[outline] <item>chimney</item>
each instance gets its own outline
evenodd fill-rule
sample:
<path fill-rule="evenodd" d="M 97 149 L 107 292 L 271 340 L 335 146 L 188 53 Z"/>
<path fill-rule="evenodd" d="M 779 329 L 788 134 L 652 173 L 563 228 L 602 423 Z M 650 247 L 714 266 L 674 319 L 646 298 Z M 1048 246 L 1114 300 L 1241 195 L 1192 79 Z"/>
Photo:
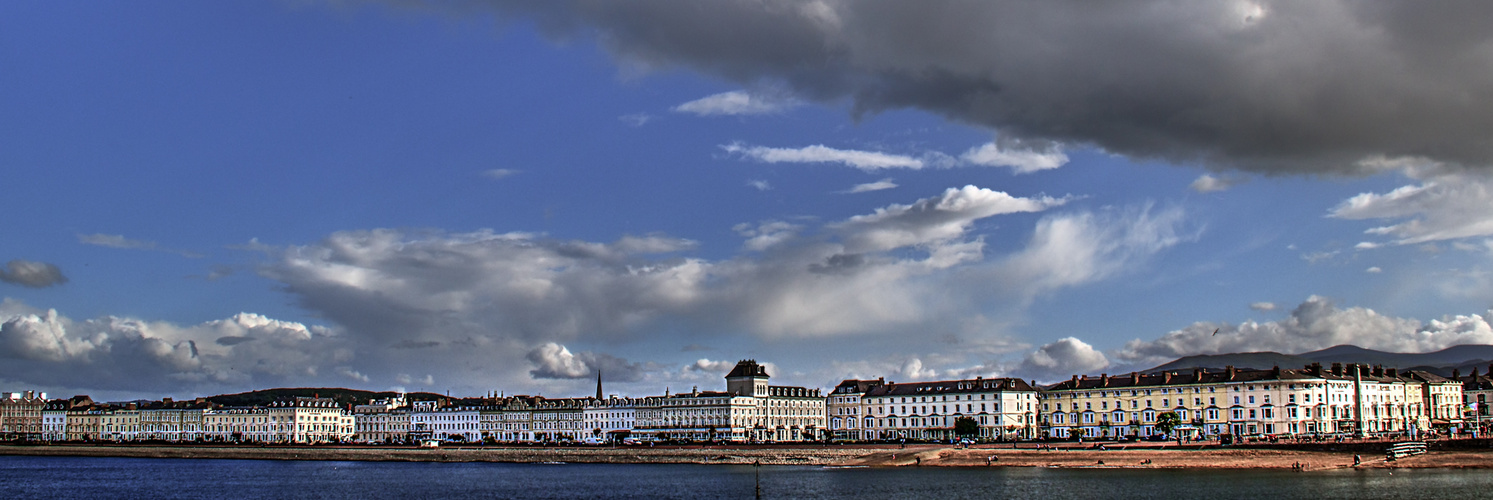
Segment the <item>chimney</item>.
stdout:
<path fill-rule="evenodd" d="M 1342 363 L 1338 362 L 1333 362 L 1331 366 L 1330 370 L 1333 375 L 1338 376 L 1343 375 L 1343 367 Z"/>
<path fill-rule="evenodd" d="M 1202 373 L 1203 373 L 1201 368 L 1195 368 L 1193 372 L 1193 383 L 1197 383 L 1201 382 L 1202 377 Z"/>
<path fill-rule="evenodd" d="M 1132 385 L 1139 385 L 1141 376 L 1138 372 L 1133 371 L 1131 374 Z"/>
<path fill-rule="evenodd" d="M 1382 365 L 1377 365 L 1373 367 L 1372 372 L 1373 376 L 1378 377 L 1383 377 L 1385 374 L 1384 369 Z"/>
<path fill-rule="evenodd" d="M 1101 387 L 1108 387 L 1109 383 L 1109 379 L 1108 378 L 1107 373 L 1102 373 L 1100 379 L 1100 383 Z"/>
<path fill-rule="evenodd" d="M 1272 369 L 1272 375 L 1278 379 L 1281 375 L 1281 370 L 1279 366 L 1278 365 L 1274 365 Z"/>
<path fill-rule="evenodd" d="M 1073 375 L 1072 378 L 1072 384 L 1073 388 L 1078 388 L 1079 384 L 1079 375 Z"/>
<path fill-rule="evenodd" d="M 1227 379 L 1231 381 L 1235 379 L 1236 373 L 1235 367 L 1231 365 L 1227 365 L 1225 371 Z"/>
<path fill-rule="evenodd" d="M 1167 384 L 1171 383 L 1172 378 L 1175 372 L 1163 372 L 1163 384 Z"/>
<path fill-rule="evenodd" d="M 1308 366 L 1312 374 L 1320 377 L 1322 374 L 1322 367 L 1320 362 L 1315 362 Z"/>
<path fill-rule="evenodd" d="M 1474 366 L 1471 371 L 1470 376 L 1471 378 L 1476 379 L 1479 375 L 1478 370 L 1476 366 Z"/>
<path fill-rule="evenodd" d="M 1396 378 L 1398 377 L 1396 368 L 1388 368 L 1385 370 L 1386 376 L 1392 378 Z"/>
<path fill-rule="evenodd" d="M 162 403 L 169 405 L 173 403 L 173 399 L 169 397 L 166 397 L 162 399 Z"/>
<path fill-rule="evenodd" d="M 1455 381 L 1455 379 L 1460 379 L 1460 370 L 1455 368 L 1454 369 L 1452 373 L 1452 377 Z"/>

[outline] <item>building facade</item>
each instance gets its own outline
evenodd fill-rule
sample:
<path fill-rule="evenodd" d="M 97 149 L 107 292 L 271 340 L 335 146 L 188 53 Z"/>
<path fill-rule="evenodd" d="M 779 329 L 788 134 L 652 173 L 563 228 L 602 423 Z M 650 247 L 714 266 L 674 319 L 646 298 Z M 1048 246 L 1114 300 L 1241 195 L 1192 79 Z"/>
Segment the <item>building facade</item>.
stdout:
<path fill-rule="evenodd" d="M 977 379 L 908 383 L 883 382 L 884 380 L 843 380 L 828 396 L 829 425 L 832 435 L 855 440 L 947 440 L 961 437 L 955 427 L 959 419 L 968 418 L 975 422 L 975 432 L 970 437 L 986 440 L 1032 439 L 1038 435 L 1037 389 L 1026 381 L 1012 378 Z"/>

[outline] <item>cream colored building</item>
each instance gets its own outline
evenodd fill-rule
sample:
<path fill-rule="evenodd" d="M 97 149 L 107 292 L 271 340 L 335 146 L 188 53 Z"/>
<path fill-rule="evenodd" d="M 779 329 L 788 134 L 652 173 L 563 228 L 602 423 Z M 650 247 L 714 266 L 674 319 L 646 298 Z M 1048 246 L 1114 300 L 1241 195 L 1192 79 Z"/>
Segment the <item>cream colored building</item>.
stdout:
<path fill-rule="evenodd" d="M 906 383 L 888 383 L 883 380 L 845 380 L 828 395 L 829 426 L 833 435 L 846 439 L 861 440 L 947 440 L 959 437 L 955 429 L 956 421 L 961 418 L 972 418 L 977 426 L 977 438 L 984 440 L 1007 440 L 1030 439 L 1037 436 L 1037 390 L 1026 381 L 1012 378 L 977 379 Z"/>
<path fill-rule="evenodd" d="M 1330 434 L 1417 433 L 1430 428 L 1434 407 L 1426 404 L 1427 393 L 1437 398 L 1455 386 L 1379 367 L 1334 364 L 1330 370 L 1316 364 L 1302 369 L 1239 370 L 1229 367 L 1221 371 L 1202 370 L 1097 377 L 1077 376 L 1046 389 L 1041 395 L 1042 421 L 1048 436 L 1058 438 L 1079 437 L 1095 439 L 1129 436 L 1146 437 L 1161 433 L 1154 427 L 1162 413 L 1175 412 L 1181 419 L 1180 434 L 1210 438 L 1223 434 L 1238 436 L 1289 436 Z"/>
<path fill-rule="evenodd" d="M 0 393 L 0 439 L 24 439 L 41 440 L 43 433 L 43 422 L 42 414 L 47 402 L 46 393 L 39 393 L 32 390 L 22 392 L 6 392 Z"/>

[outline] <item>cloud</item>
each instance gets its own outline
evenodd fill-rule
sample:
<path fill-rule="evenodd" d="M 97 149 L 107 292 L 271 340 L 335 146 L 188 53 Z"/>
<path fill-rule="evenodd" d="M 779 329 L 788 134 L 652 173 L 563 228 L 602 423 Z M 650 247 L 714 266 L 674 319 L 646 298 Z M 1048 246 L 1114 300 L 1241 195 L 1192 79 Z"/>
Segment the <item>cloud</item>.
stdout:
<path fill-rule="evenodd" d="M 845 192 L 847 193 L 859 193 L 891 189 L 898 187 L 898 185 L 888 178 L 873 182 L 858 184 Z"/>
<path fill-rule="evenodd" d="M 1493 235 L 1493 176 L 1481 173 L 1429 171 L 1412 169 L 1408 172 L 1413 176 L 1425 176 L 1421 184 L 1403 186 L 1386 193 L 1362 193 L 1344 201 L 1330 211 L 1328 216 L 1351 220 L 1376 220 L 1393 222 L 1388 225 L 1367 229 L 1367 234 L 1393 237 L 1392 243 L 1398 245 L 1411 245 Z M 1360 248 L 1367 249 L 1379 246 L 1376 242 L 1359 243 Z"/>
<path fill-rule="evenodd" d="M 336 380 L 318 377 L 322 371 L 348 377 L 355 357 L 342 336 L 327 328 L 277 320 L 250 313 L 241 313 L 230 318 L 185 326 L 164 322 L 109 316 L 78 322 L 51 310 L 38 312 L 13 307 L 0 316 L 0 377 L 34 386 L 139 392 L 189 390 L 199 394 L 232 388 L 316 383 L 339 384 Z"/>
<path fill-rule="evenodd" d="M 551 342 L 542 344 L 529 352 L 526 358 L 536 367 L 529 372 L 534 378 L 571 379 L 593 379 L 600 374 L 605 381 L 630 382 L 641 380 L 645 372 L 660 370 L 658 366 L 649 364 L 635 363 L 609 355 L 590 352 L 571 353 L 565 346 Z"/>
<path fill-rule="evenodd" d="M 768 181 L 764 180 L 748 180 L 747 185 L 760 191 L 767 191 L 772 189 L 771 185 Z"/>
<path fill-rule="evenodd" d="M 200 258 L 204 256 L 194 252 L 163 247 L 152 241 L 130 239 L 120 235 L 112 235 L 98 233 L 89 235 L 82 234 L 76 235 L 81 243 L 112 248 L 157 251 L 176 254 L 190 258 Z"/>
<path fill-rule="evenodd" d="M 735 143 L 721 146 L 721 148 L 730 153 L 768 163 L 837 163 L 863 170 L 870 171 L 893 168 L 922 169 L 925 165 L 923 160 L 908 156 L 867 151 L 835 149 L 820 145 L 809 146 L 795 149 L 789 148 L 772 148 L 761 146 L 750 146 Z"/>
<path fill-rule="evenodd" d="M 1027 355 L 1013 371 L 1025 378 L 1048 381 L 1063 379 L 1073 374 L 1083 374 L 1102 369 L 1109 365 L 1109 361 L 1105 355 L 1088 344 L 1074 337 L 1067 337 L 1045 345 Z"/>
<path fill-rule="evenodd" d="M 1431 352 L 1455 345 L 1493 343 L 1493 330 L 1488 321 L 1493 312 L 1482 315 L 1457 315 L 1422 323 L 1418 320 L 1386 316 L 1362 307 L 1340 308 L 1328 297 L 1312 296 L 1296 307 L 1284 320 L 1261 323 L 1250 321 L 1239 324 L 1200 322 L 1150 341 L 1132 340 L 1112 357 L 1145 368 L 1187 355 L 1266 351 L 1294 354 L 1345 344 L 1391 352 Z"/>
<path fill-rule="evenodd" d="M 1374 266 L 1375 267 L 1370 267 L 1365 270 L 1366 274 L 1367 273 L 1375 274 L 1382 273 L 1382 269 L 1380 267 Z"/>
<path fill-rule="evenodd" d="M 1067 163 L 1069 158 L 1056 143 L 1040 141 L 1024 141 L 1003 138 L 1003 139 L 970 149 L 961 155 L 960 159 L 969 164 L 985 166 L 1010 167 L 1018 174 L 1022 174 L 1058 168 Z"/>
<path fill-rule="evenodd" d="M 683 370 L 689 372 L 700 372 L 710 374 L 721 374 L 722 376 L 734 368 L 735 363 L 727 360 L 719 360 L 713 361 L 706 358 L 702 358 L 685 366 Z"/>
<path fill-rule="evenodd" d="M 803 226 L 781 221 L 764 221 L 755 226 L 745 223 L 734 226 L 733 230 L 738 234 L 749 239 L 743 244 L 746 249 L 754 251 L 762 251 L 794 238 Z"/>
<path fill-rule="evenodd" d="M 1269 302 L 1258 302 L 1252 303 L 1249 307 L 1253 310 L 1263 312 L 1267 312 L 1275 310 L 1277 307 L 1275 303 Z"/>
<path fill-rule="evenodd" d="M 1203 174 L 1193 181 L 1188 187 L 1197 193 L 1206 193 L 1224 191 L 1242 182 L 1243 179 L 1227 177 L 1217 177 L 1210 174 Z"/>
<path fill-rule="evenodd" d="M 756 115 L 777 113 L 798 105 L 795 101 L 787 99 L 780 99 L 762 95 L 757 95 L 744 91 L 739 90 L 720 93 L 684 103 L 672 108 L 677 112 L 691 113 L 702 116 L 729 115 Z"/>
<path fill-rule="evenodd" d="M 43 288 L 66 283 L 68 280 L 56 265 L 48 263 L 16 259 L 8 262 L 4 269 L 0 269 L 0 281 L 7 283 L 33 288 Z"/>
<path fill-rule="evenodd" d="M 942 195 L 923 199 L 908 205 L 895 204 L 878 209 L 872 214 L 855 216 L 835 226 L 844 235 L 848 252 L 879 251 L 940 241 L 962 236 L 974 221 L 1000 214 L 1041 211 L 1066 203 L 1070 198 L 1026 198 L 1014 197 L 1006 193 L 969 185 L 962 188 L 949 188 Z"/>
<path fill-rule="evenodd" d="M 634 128 L 641 127 L 654 119 L 655 117 L 646 113 L 636 113 L 632 114 L 624 115 L 618 117 L 618 120 L 629 126 Z"/>
<path fill-rule="evenodd" d="M 521 173 L 521 170 L 507 169 L 490 169 L 482 172 L 481 175 L 490 179 L 497 180 L 503 179 Z"/>
<path fill-rule="evenodd" d="M 673 2 L 550 1 L 494 0 L 480 4 L 502 19 L 529 18 L 555 40 L 594 39 L 630 70 L 690 70 L 746 86 L 775 85 L 804 99 L 825 103 L 848 102 L 853 115 L 910 108 L 993 129 L 1003 136 L 1088 145 L 1122 156 L 1277 173 L 1366 172 L 1360 158 L 1423 155 L 1435 160 L 1484 168 L 1493 163 L 1493 146 L 1483 131 L 1493 129 L 1493 89 L 1487 33 L 1478 22 L 1493 17 L 1493 5 L 1477 2 L 1427 4 L 1416 2 L 1126 2 L 835 2 L 721 1 L 699 9 L 681 9 Z M 483 10 L 425 1 L 432 8 L 470 15 Z"/>
<path fill-rule="evenodd" d="M 1147 258 L 1175 245 L 1196 238 L 1196 234 L 1185 233 L 1186 215 L 1180 207 L 1159 209 L 1147 205 L 1104 213 L 1080 213 L 1052 215 L 1039 221 L 1031 239 L 1025 249 L 1007 258 L 995 279 L 1007 283 L 1023 283 L 1019 290 L 1029 299 L 1055 289 L 1078 285 L 1125 273 L 1143 264 Z"/>

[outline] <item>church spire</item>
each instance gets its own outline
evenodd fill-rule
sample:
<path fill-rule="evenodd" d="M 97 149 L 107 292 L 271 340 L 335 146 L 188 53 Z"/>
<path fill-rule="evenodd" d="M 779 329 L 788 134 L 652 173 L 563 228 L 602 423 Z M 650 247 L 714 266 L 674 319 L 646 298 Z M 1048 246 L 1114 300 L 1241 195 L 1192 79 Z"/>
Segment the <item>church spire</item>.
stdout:
<path fill-rule="evenodd" d="M 596 395 L 596 399 L 600 400 L 604 399 L 603 397 L 603 393 L 601 377 L 601 372 L 598 368 L 597 380 Z"/>

